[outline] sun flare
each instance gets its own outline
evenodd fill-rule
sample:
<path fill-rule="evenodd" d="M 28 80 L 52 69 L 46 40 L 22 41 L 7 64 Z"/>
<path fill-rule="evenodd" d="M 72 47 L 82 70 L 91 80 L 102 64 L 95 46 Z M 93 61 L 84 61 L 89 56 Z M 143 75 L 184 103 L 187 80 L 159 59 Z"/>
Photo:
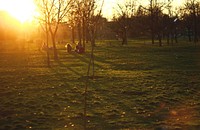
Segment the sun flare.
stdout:
<path fill-rule="evenodd" d="M 34 0 L 0 0 L 0 9 L 3 10 L 7 11 L 9 13 L 18 20 L 22 23 L 24 23 L 24 22 L 33 20 L 33 18 L 36 13 L 36 7 L 33 1 Z"/>

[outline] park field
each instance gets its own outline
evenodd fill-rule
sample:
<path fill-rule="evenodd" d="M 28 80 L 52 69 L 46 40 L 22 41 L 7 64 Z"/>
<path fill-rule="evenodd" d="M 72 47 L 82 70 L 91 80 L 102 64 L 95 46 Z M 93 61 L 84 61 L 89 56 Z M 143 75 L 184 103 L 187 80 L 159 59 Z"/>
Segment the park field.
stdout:
<path fill-rule="evenodd" d="M 116 41 L 98 41 L 95 48 L 95 78 L 89 78 L 86 76 L 90 55 L 90 46 L 85 54 L 67 53 L 63 45 L 59 44 L 58 48 L 59 56 L 59 60 L 55 62 L 51 56 L 51 67 L 47 67 L 46 58 L 46 54 L 43 50 L 38 50 L 37 46 L 32 43 L 23 49 L 1 49 L 0 56 L 0 130 L 23 130 L 27 129 L 40 130 L 81 130 L 85 129 L 90 130 L 154 130 L 200 130 L 200 45 L 195 46 L 193 43 L 180 43 L 173 46 L 166 46 L 160 47 L 136 40 L 130 41 L 128 45 L 122 46 Z M 85 96 L 85 87 L 87 87 L 87 92 Z"/>

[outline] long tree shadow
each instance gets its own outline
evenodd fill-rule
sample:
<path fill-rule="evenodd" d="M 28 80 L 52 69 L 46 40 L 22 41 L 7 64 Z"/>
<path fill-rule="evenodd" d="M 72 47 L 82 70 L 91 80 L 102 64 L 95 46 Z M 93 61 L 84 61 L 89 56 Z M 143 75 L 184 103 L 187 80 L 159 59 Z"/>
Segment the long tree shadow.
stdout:
<path fill-rule="evenodd" d="M 78 76 L 82 76 L 84 75 L 80 73 L 74 69 L 71 69 L 73 68 L 68 66 L 70 65 L 67 65 L 60 61 L 57 61 L 57 62 L 59 66 L 59 67 L 63 67 L 67 69 L 73 73 Z"/>
<path fill-rule="evenodd" d="M 75 53 L 71 53 L 71 55 L 75 56 L 74 57 L 87 64 L 89 64 L 90 54 L 91 53 L 79 54 L 78 54 L 74 52 Z M 95 66 L 101 69 L 104 69 L 104 67 L 96 63 L 95 62 Z M 95 61 L 99 62 L 99 60 L 98 61 L 99 57 L 97 56 L 95 56 Z M 102 61 L 103 60 L 100 61 L 101 63 Z"/>
<path fill-rule="evenodd" d="M 90 99 L 94 96 L 91 95 L 95 94 L 90 90 L 91 84 L 91 82 L 92 82 L 89 77 L 85 77 L 84 80 L 86 81 L 83 81 L 85 85 L 85 88 L 83 96 L 84 100 L 83 101 L 83 126 L 84 130 L 95 129 L 104 128 L 109 129 L 113 128 L 106 122 L 106 120 L 102 118 L 102 115 L 95 115 L 95 113 L 92 117 L 89 113 L 94 113 L 92 106 L 91 101 L 95 99 Z M 92 121 L 93 123 L 89 122 Z M 98 122 L 96 121 L 97 119 L 98 121 Z M 103 127 L 102 125 L 103 123 Z"/>

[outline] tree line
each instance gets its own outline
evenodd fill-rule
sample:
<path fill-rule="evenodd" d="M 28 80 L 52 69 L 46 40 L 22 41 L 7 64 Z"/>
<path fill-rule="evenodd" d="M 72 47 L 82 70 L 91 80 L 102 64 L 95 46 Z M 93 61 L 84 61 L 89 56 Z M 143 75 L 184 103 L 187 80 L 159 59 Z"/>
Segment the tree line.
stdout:
<path fill-rule="evenodd" d="M 40 13 L 40 15 L 38 18 L 43 29 L 46 33 L 46 38 L 50 35 L 52 43 L 54 50 L 55 59 L 57 59 L 56 44 L 55 40 L 59 25 L 65 22 L 70 26 L 72 39 L 71 43 L 75 43 L 76 40 L 83 45 L 84 49 L 86 47 L 85 44 L 91 41 L 93 30 L 98 31 L 99 32 L 94 34 L 97 35 L 101 32 L 105 32 L 109 29 L 107 28 L 102 29 L 102 24 L 106 24 L 116 35 L 116 37 L 122 39 L 122 45 L 127 44 L 127 38 L 142 37 L 150 37 L 153 45 L 156 39 L 161 47 L 163 38 L 167 39 L 167 44 L 173 44 L 178 42 L 178 37 L 181 35 L 187 35 L 189 42 L 193 41 L 194 43 L 198 42 L 199 35 L 198 31 L 200 27 L 199 26 L 199 22 L 200 18 L 199 14 L 200 10 L 200 0 L 187 0 L 180 6 L 176 7 L 172 5 L 173 0 L 169 0 L 165 1 L 161 0 L 145 0 L 149 3 L 146 5 L 138 4 L 138 2 L 133 0 L 127 0 L 122 4 L 117 4 L 113 12 L 115 12 L 112 20 L 108 22 L 107 20 L 103 21 L 102 13 L 97 13 L 103 11 L 99 4 L 97 0 L 35 0 L 37 6 Z M 78 37 L 75 40 L 75 35 Z M 47 45 L 49 41 L 46 41 Z"/>
<path fill-rule="evenodd" d="M 127 44 L 127 34 L 130 37 L 147 37 L 151 38 L 152 44 L 155 44 L 155 40 L 158 40 L 159 46 L 162 46 L 162 42 L 165 37 L 168 45 L 173 44 L 178 42 L 178 37 L 183 36 L 183 35 L 187 36 L 189 41 L 192 42 L 197 43 L 200 35 L 198 31 L 200 28 L 199 22 L 200 22 L 200 0 L 187 0 L 180 6 L 174 7 L 172 4 L 173 0 L 169 0 L 164 2 L 163 0 L 148 0 L 148 5 L 144 6 L 143 5 L 139 5 L 134 1 L 125 1 L 124 5 L 118 5 L 116 16 L 114 18 L 114 23 L 112 27 L 118 35 L 122 40 L 122 44 Z"/>

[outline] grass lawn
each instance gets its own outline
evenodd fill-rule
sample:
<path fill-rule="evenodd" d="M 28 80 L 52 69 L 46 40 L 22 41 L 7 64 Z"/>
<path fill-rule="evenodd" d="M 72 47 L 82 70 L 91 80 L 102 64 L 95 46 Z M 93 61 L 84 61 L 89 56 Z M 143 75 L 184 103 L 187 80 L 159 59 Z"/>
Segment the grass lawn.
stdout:
<path fill-rule="evenodd" d="M 52 60 L 50 69 L 47 67 L 46 62 L 45 52 L 39 50 L 32 44 L 24 51 L 0 50 L 0 130 L 22 130 L 26 129 L 41 130 L 80 130 L 84 129 L 85 123 L 88 130 L 109 130 L 128 129 L 132 130 L 137 129 L 175 129 L 196 130 L 200 128 L 200 47 L 189 44 L 159 47 L 151 45 L 146 45 L 140 41 L 132 41 L 126 46 L 122 46 L 113 41 L 99 42 L 95 49 L 95 78 L 89 80 L 85 77 L 90 55 L 88 50 L 83 56 L 75 53 L 69 54 L 65 51 L 64 45 L 59 45 L 59 56 L 60 60 L 56 62 Z M 85 86 L 88 86 L 87 101 L 86 105 L 87 117 L 84 116 L 85 101 L 84 94 Z"/>

